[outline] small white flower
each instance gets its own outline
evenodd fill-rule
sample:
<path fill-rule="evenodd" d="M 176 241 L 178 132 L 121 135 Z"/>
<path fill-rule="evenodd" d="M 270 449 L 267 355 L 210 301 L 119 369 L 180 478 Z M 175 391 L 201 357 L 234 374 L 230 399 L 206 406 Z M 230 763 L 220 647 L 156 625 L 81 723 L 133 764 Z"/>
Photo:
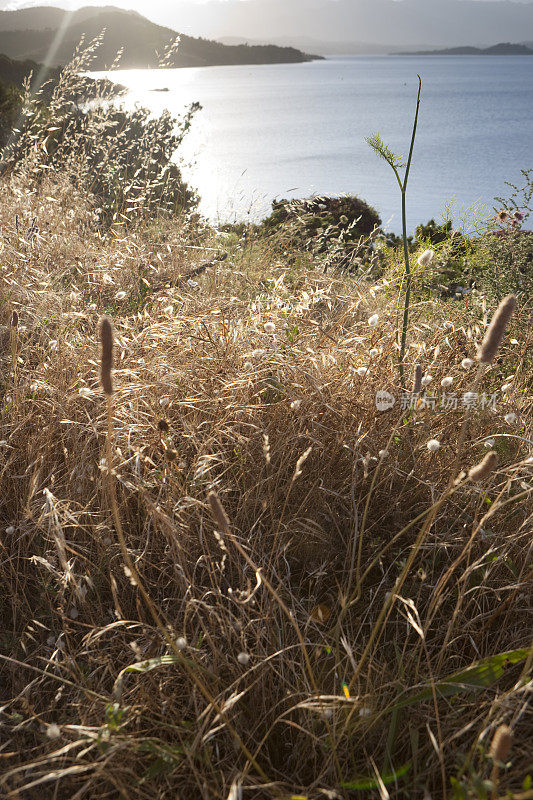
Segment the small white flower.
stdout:
<path fill-rule="evenodd" d="M 47 727 L 46 734 L 48 738 L 52 739 L 56 739 L 60 737 L 61 735 L 61 731 L 58 725 L 56 724 L 52 724 Z"/>
<path fill-rule="evenodd" d="M 427 448 L 431 453 L 435 453 L 439 451 L 441 447 L 441 445 L 439 441 L 435 439 L 432 439 L 427 442 Z"/>
<path fill-rule="evenodd" d="M 264 329 L 266 333 L 271 334 L 273 334 L 276 330 L 276 326 L 273 322 L 269 322 L 264 325 Z"/>
<path fill-rule="evenodd" d="M 517 416 L 515 413 L 511 412 L 504 417 L 506 423 L 510 425 L 514 424 L 517 420 Z"/>
<path fill-rule="evenodd" d="M 187 646 L 187 642 L 185 637 L 179 637 L 175 640 L 175 644 L 178 650 L 184 650 Z"/>
<path fill-rule="evenodd" d="M 423 267 L 430 265 L 433 259 L 434 255 L 434 251 L 431 249 L 427 249 L 419 256 L 418 260 L 418 264 Z"/>
<path fill-rule="evenodd" d="M 453 383 L 453 377 L 445 377 L 441 382 L 441 386 L 445 389 L 447 389 L 451 387 Z"/>
<path fill-rule="evenodd" d="M 368 320 L 368 325 L 371 327 L 375 327 L 378 325 L 379 319 L 379 315 L 377 314 L 373 314 Z"/>
<path fill-rule="evenodd" d="M 429 374 L 427 374 L 422 378 L 421 384 L 425 387 L 429 385 L 433 380 L 433 376 Z"/>
<path fill-rule="evenodd" d="M 116 293 L 115 298 L 117 301 L 121 301 L 125 299 L 127 295 L 128 294 L 124 291 L 120 291 Z"/>
<path fill-rule="evenodd" d="M 490 450 L 494 448 L 495 444 L 495 439 L 491 438 L 492 439 L 487 439 L 484 443 L 484 447 Z"/>
<path fill-rule="evenodd" d="M 240 652 L 242 653 L 239 653 L 237 659 L 240 664 L 244 666 L 245 666 L 249 663 L 250 659 L 250 655 L 244 652 Z"/>
<path fill-rule="evenodd" d="M 171 401 L 171 398 L 167 396 L 162 396 L 164 397 L 161 397 L 159 402 L 160 406 L 165 407 L 169 405 Z"/>
<path fill-rule="evenodd" d="M 5 533 L 8 535 L 11 535 L 15 533 L 15 528 L 14 526 L 10 526 L 5 529 Z"/>
<path fill-rule="evenodd" d="M 78 391 L 79 395 L 83 397 L 88 398 L 92 395 L 91 390 L 87 387 L 81 387 Z"/>
<path fill-rule="evenodd" d="M 381 449 L 378 454 L 380 459 L 384 459 L 384 458 L 388 457 L 389 453 L 388 450 L 384 449 Z"/>
<path fill-rule="evenodd" d="M 296 400 L 292 402 L 291 402 L 290 406 L 292 410 L 297 411 L 300 409 L 302 401 L 300 400 Z"/>
<path fill-rule="evenodd" d="M 366 377 L 366 376 L 368 372 L 369 371 L 367 367 L 362 367 L 364 366 L 357 368 L 356 373 L 357 371 L 358 376 L 362 378 Z"/>
<path fill-rule="evenodd" d="M 466 370 L 470 369 L 473 367 L 475 363 L 473 359 L 469 358 L 464 358 L 461 363 L 462 367 Z"/>

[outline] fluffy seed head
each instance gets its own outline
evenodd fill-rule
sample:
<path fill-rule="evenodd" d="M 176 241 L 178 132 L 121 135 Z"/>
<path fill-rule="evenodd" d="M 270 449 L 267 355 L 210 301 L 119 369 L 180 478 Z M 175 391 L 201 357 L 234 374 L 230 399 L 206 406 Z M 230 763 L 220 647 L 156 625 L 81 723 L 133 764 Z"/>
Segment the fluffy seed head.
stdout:
<path fill-rule="evenodd" d="M 432 381 L 433 380 L 433 376 L 428 374 L 429 375 L 426 375 L 422 378 L 421 383 L 423 387 L 427 387 Z"/>
<path fill-rule="evenodd" d="M 237 659 L 240 664 L 244 666 L 245 666 L 249 663 L 250 659 L 250 655 L 244 652 L 242 652 L 238 654 Z"/>
<path fill-rule="evenodd" d="M 465 370 L 470 369 L 474 366 L 475 363 L 473 359 L 469 358 L 465 358 L 461 363 L 462 366 Z"/>
<path fill-rule="evenodd" d="M 517 420 L 517 416 L 515 413 L 511 412 L 504 417 L 506 423 L 510 425 L 514 424 Z"/>
<path fill-rule="evenodd" d="M 441 386 L 446 389 L 451 387 L 453 383 L 453 377 L 448 376 L 450 377 L 445 377 L 441 382 Z"/>
<path fill-rule="evenodd" d="M 187 642 L 185 637 L 179 637 L 175 640 L 175 644 L 178 650 L 184 650 L 187 646 Z"/>
<path fill-rule="evenodd" d="M 418 260 L 418 264 L 423 267 L 430 265 L 433 259 L 434 255 L 434 251 L 431 249 L 427 249 L 419 256 Z"/>
<path fill-rule="evenodd" d="M 271 334 L 273 334 L 276 330 L 276 326 L 273 322 L 269 322 L 264 325 L 264 329 L 266 333 Z"/>
<path fill-rule="evenodd" d="M 61 736 L 61 732 L 59 726 L 56 724 L 50 724 L 47 728 L 46 730 L 46 734 L 48 738 L 53 739 L 59 738 Z"/>
<path fill-rule="evenodd" d="M 498 727 L 493 738 L 490 749 L 490 756 L 493 761 L 505 763 L 508 757 L 511 748 L 512 740 L 512 732 L 508 725 L 503 724 Z"/>
<path fill-rule="evenodd" d="M 379 319 L 379 315 L 377 314 L 373 314 L 368 320 L 368 324 L 370 327 L 374 327 L 378 325 Z"/>
<path fill-rule="evenodd" d="M 482 363 L 487 364 L 493 361 L 497 353 L 507 327 L 516 307 L 516 297 L 513 295 L 508 295 L 500 304 L 494 315 L 486 333 L 478 353 L 478 360 Z"/>
<path fill-rule="evenodd" d="M 110 320 L 105 316 L 101 322 L 100 328 L 101 350 L 101 382 L 104 393 L 109 396 L 113 393 L 112 375 L 113 357 L 113 332 Z"/>
<path fill-rule="evenodd" d="M 439 441 L 435 439 L 432 439 L 427 442 L 427 448 L 431 453 L 435 453 L 439 451 L 441 447 L 441 445 Z"/>
<path fill-rule="evenodd" d="M 498 454 L 494 451 L 490 451 L 479 464 L 469 470 L 468 476 L 474 481 L 484 481 L 494 470 L 498 463 Z"/>

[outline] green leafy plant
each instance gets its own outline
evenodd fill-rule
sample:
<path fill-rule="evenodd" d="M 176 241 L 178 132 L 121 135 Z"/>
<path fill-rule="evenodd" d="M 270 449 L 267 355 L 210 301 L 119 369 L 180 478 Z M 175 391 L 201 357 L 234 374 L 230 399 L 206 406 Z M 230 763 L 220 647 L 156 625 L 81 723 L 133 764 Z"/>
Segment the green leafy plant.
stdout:
<path fill-rule="evenodd" d="M 394 153 L 389 146 L 385 144 L 378 133 L 366 139 L 367 142 L 377 155 L 389 164 L 395 175 L 401 192 L 402 204 L 402 232 L 405 266 L 405 297 L 400 349 L 399 363 L 400 379 L 403 388 L 405 383 L 404 363 L 409 315 L 409 310 L 411 290 L 411 274 L 409 252 L 409 245 L 407 233 L 406 200 L 408 183 L 417 130 L 422 86 L 422 79 L 418 75 L 419 84 L 416 108 L 409 155 L 406 163 L 401 156 Z M 402 178 L 399 171 L 403 169 L 405 170 Z"/>

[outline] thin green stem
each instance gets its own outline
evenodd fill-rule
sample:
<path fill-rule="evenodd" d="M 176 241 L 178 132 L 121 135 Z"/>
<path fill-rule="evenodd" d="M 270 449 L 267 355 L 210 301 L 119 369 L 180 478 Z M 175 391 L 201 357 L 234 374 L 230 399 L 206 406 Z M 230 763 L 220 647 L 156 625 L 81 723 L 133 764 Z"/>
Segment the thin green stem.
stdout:
<path fill-rule="evenodd" d="M 402 389 L 405 389 L 404 361 L 405 357 L 411 290 L 411 274 L 407 233 L 406 200 L 406 195 L 415 142 L 417 130 L 420 105 L 422 83 L 420 75 L 418 75 L 419 83 L 418 95 L 410 148 L 403 184 L 401 185 L 402 199 L 402 228 L 405 268 L 405 276 L 406 280 L 404 312 L 403 317 L 401 340 L 399 362 L 400 380 Z"/>
<path fill-rule="evenodd" d="M 406 194 L 405 189 L 402 192 L 402 225 L 405 271 L 405 282 L 406 280 L 404 311 L 403 316 L 399 364 L 401 387 L 405 389 L 404 361 L 405 355 L 410 302 L 411 290 L 411 274 L 407 233 L 406 202 Z"/>
<path fill-rule="evenodd" d="M 405 193 L 407 187 L 414 149 L 417 129 L 421 97 L 422 81 L 420 75 L 418 75 L 419 85 L 413 130 L 409 155 L 404 179 L 403 190 Z"/>

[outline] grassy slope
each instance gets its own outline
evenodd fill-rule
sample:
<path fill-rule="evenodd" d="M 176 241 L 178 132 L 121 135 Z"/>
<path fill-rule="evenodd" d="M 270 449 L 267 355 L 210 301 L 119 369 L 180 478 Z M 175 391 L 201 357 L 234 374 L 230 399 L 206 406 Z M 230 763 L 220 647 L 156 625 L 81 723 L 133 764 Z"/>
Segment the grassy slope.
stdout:
<path fill-rule="evenodd" d="M 532 716 L 519 682 L 523 661 L 477 692 L 463 679 L 464 692 L 443 700 L 432 696 L 431 684 L 494 654 L 530 646 L 533 635 L 531 530 L 533 525 L 532 468 L 522 463 L 531 452 L 521 435 L 532 439 L 529 311 L 522 306 L 497 363 L 482 380 L 489 393 L 514 373 L 514 389 L 504 407 L 475 414 L 463 462 L 468 467 L 484 457 L 483 438 L 496 436 L 501 466 L 483 485 L 464 484 L 437 509 L 430 528 L 419 536 L 430 509 L 446 489 L 453 467 L 462 412 L 420 410 L 405 422 L 399 410 L 377 415 L 373 398 L 379 388 L 398 393 L 394 356 L 396 304 L 386 285 L 370 288 L 350 277 L 327 276 L 300 252 L 280 254 L 265 243 L 215 237 L 178 221 L 102 236 L 94 229 L 86 198 L 65 184 L 47 182 L 37 194 L 20 181 L 1 186 L 2 271 L 0 275 L 2 338 L 0 609 L 2 774 L 0 788 L 11 797 L 43 797 L 226 798 L 242 784 L 247 798 L 281 798 L 294 793 L 318 799 L 322 789 L 339 791 L 341 797 L 378 797 L 370 788 L 356 795 L 339 785 L 409 764 L 409 774 L 388 790 L 397 797 L 442 797 L 467 757 L 464 773 L 488 779 L 492 766 L 486 755 L 493 732 L 502 720 L 513 726 L 514 743 L 496 795 L 520 790 L 531 765 Z M 451 375 L 459 394 L 471 386 L 473 376 L 460 366 L 484 331 L 481 308 L 428 301 L 415 305 L 408 365 L 420 362 L 436 379 Z M 106 410 L 98 379 L 98 320 L 103 311 L 112 315 L 116 333 L 112 443 L 120 517 L 129 550 L 147 592 L 173 637 L 186 637 L 187 649 L 172 651 L 124 566 L 112 516 L 105 469 Z M 219 492 L 247 561 L 227 536 L 220 538 L 206 504 L 207 491 Z M 121 691 L 112 690 L 122 668 L 167 654 L 182 661 L 124 677 Z M 404 710 L 392 714 L 394 704 L 423 690 L 423 696 Z M 184 278 L 196 264 L 212 263 L 191 285 Z M 425 447 L 431 437 L 443 444 L 434 456 Z M 512 408 L 519 419 L 512 427 L 502 417 Z M 378 311 L 379 325 L 370 329 L 366 319 Z M 222 248 L 229 254 L 226 262 L 212 262 Z M 18 328 L 9 327 L 13 310 L 19 314 Z M 266 322 L 276 323 L 275 334 L 264 332 Z M 355 370 L 369 365 L 365 379 Z"/>

